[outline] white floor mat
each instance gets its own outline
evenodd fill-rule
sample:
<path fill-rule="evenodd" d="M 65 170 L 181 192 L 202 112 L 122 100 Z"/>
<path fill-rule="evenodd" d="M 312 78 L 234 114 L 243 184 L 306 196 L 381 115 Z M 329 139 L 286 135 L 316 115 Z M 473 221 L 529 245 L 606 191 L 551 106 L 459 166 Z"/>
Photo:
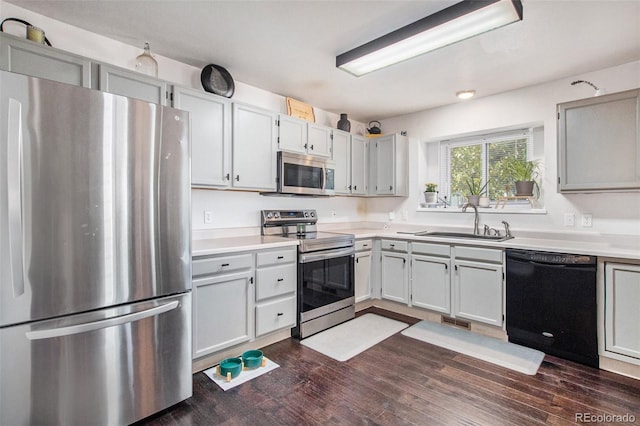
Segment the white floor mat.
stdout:
<path fill-rule="evenodd" d="M 226 381 L 226 377 L 217 374 L 217 366 L 208 369 L 203 372 L 221 388 L 225 391 L 248 381 L 252 379 L 275 369 L 279 367 L 279 365 L 264 356 L 267 364 L 263 367 L 259 367 L 252 369 L 243 370 L 240 374 L 229 382 Z"/>
<path fill-rule="evenodd" d="M 422 321 L 401 332 L 403 335 L 473 357 L 529 375 L 535 375 L 545 355 L 543 352 L 468 331 L 428 321 Z"/>
<path fill-rule="evenodd" d="M 314 335 L 301 341 L 301 344 L 339 361 L 345 361 L 373 346 L 407 327 L 408 324 L 374 314 L 366 314 Z"/>

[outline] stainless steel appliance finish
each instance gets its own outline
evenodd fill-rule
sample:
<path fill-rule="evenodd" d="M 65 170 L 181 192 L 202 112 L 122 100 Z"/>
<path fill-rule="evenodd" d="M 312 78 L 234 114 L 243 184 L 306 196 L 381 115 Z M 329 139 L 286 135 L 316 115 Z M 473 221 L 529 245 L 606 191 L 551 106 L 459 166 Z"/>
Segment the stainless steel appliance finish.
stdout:
<path fill-rule="evenodd" d="M 334 176 L 335 167 L 329 161 L 318 157 L 295 154 L 279 151 L 277 156 L 278 162 L 278 193 L 288 194 L 309 195 L 335 195 Z"/>
<path fill-rule="evenodd" d="M 191 396 L 190 191 L 188 113 L 106 93 L 0 71 L 0 174 L 0 219 L 0 424 L 64 423 L 69 424 L 124 424 L 134 422 Z"/>
<path fill-rule="evenodd" d="M 315 210 L 298 210 L 292 211 L 262 210 L 262 235 L 277 235 L 298 239 L 298 291 L 297 324 L 293 336 L 304 338 L 323 330 L 353 318 L 355 314 L 354 268 L 355 248 L 355 237 L 350 234 L 338 234 L 316 231 L 317 215 Z"/>

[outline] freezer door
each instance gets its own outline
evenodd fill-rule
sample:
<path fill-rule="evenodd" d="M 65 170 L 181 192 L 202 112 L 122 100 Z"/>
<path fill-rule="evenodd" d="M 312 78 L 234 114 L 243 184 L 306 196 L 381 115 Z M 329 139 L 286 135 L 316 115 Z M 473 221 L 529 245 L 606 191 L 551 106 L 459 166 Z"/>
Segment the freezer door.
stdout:
<path fill-rule="evenodd" d="M 71 425 L 109 424 L 118 425 L 130 424 L 192 396 L 190 319 L 191 315 L 191 292 L 182 294 L 64 318 L 1 328 L 0 330 L 0 425 L 66 424 Z"/>
<path fill-rule="evenodd" d="M 124 97 L 0 71 L 0 179 L 0 327 L 18 323 L 85 311 L 181 292 L 190 289 L 190 186 L 188 113 Z"/>

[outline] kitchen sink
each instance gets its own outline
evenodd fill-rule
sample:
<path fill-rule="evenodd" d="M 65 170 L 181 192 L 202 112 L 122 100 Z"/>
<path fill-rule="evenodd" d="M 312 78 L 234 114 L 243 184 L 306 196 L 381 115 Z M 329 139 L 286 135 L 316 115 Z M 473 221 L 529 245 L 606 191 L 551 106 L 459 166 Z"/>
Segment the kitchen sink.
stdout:
<path fill-rule="evenodd" d="M 487 241 L 503 241 L 514 238 L 511 236 L 483 235 L 478 235 L 471 233 L 447 232 L 432 232 L 425 231 L 421 232 L 414 233 L 415 236 L 440 237 L 445 238 L 450 238 L 469 239 Z"/>

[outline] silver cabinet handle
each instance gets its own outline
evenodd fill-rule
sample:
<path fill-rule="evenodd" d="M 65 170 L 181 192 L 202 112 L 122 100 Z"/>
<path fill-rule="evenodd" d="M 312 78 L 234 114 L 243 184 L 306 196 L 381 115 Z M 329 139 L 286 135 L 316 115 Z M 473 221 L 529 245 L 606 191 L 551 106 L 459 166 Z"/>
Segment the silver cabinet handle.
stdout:
<path fill-rule="evenodd" d="M 68 336 L 87 332 L 109 327 L 120 325 L 137 321 L 175 309 L 179 306 L 179 301 L 173 301 L 149 309 L 108 319 L 87 323 L 50 329 L 31 331 L 26 333 L 26 337 L 30 340 L 37 340 Z"/>
<path fill-rule="evenodd" d="M 23 234 L 22 211 L 22 165 L 23 159 L 22 104 L 14 99 L 9 99 L 8 107 L 7 154 L 6 174 L 8 190 L 8 229 L 10 272 L 14 297 L 24 294 L 24 268 L 22 254 Z"/>

